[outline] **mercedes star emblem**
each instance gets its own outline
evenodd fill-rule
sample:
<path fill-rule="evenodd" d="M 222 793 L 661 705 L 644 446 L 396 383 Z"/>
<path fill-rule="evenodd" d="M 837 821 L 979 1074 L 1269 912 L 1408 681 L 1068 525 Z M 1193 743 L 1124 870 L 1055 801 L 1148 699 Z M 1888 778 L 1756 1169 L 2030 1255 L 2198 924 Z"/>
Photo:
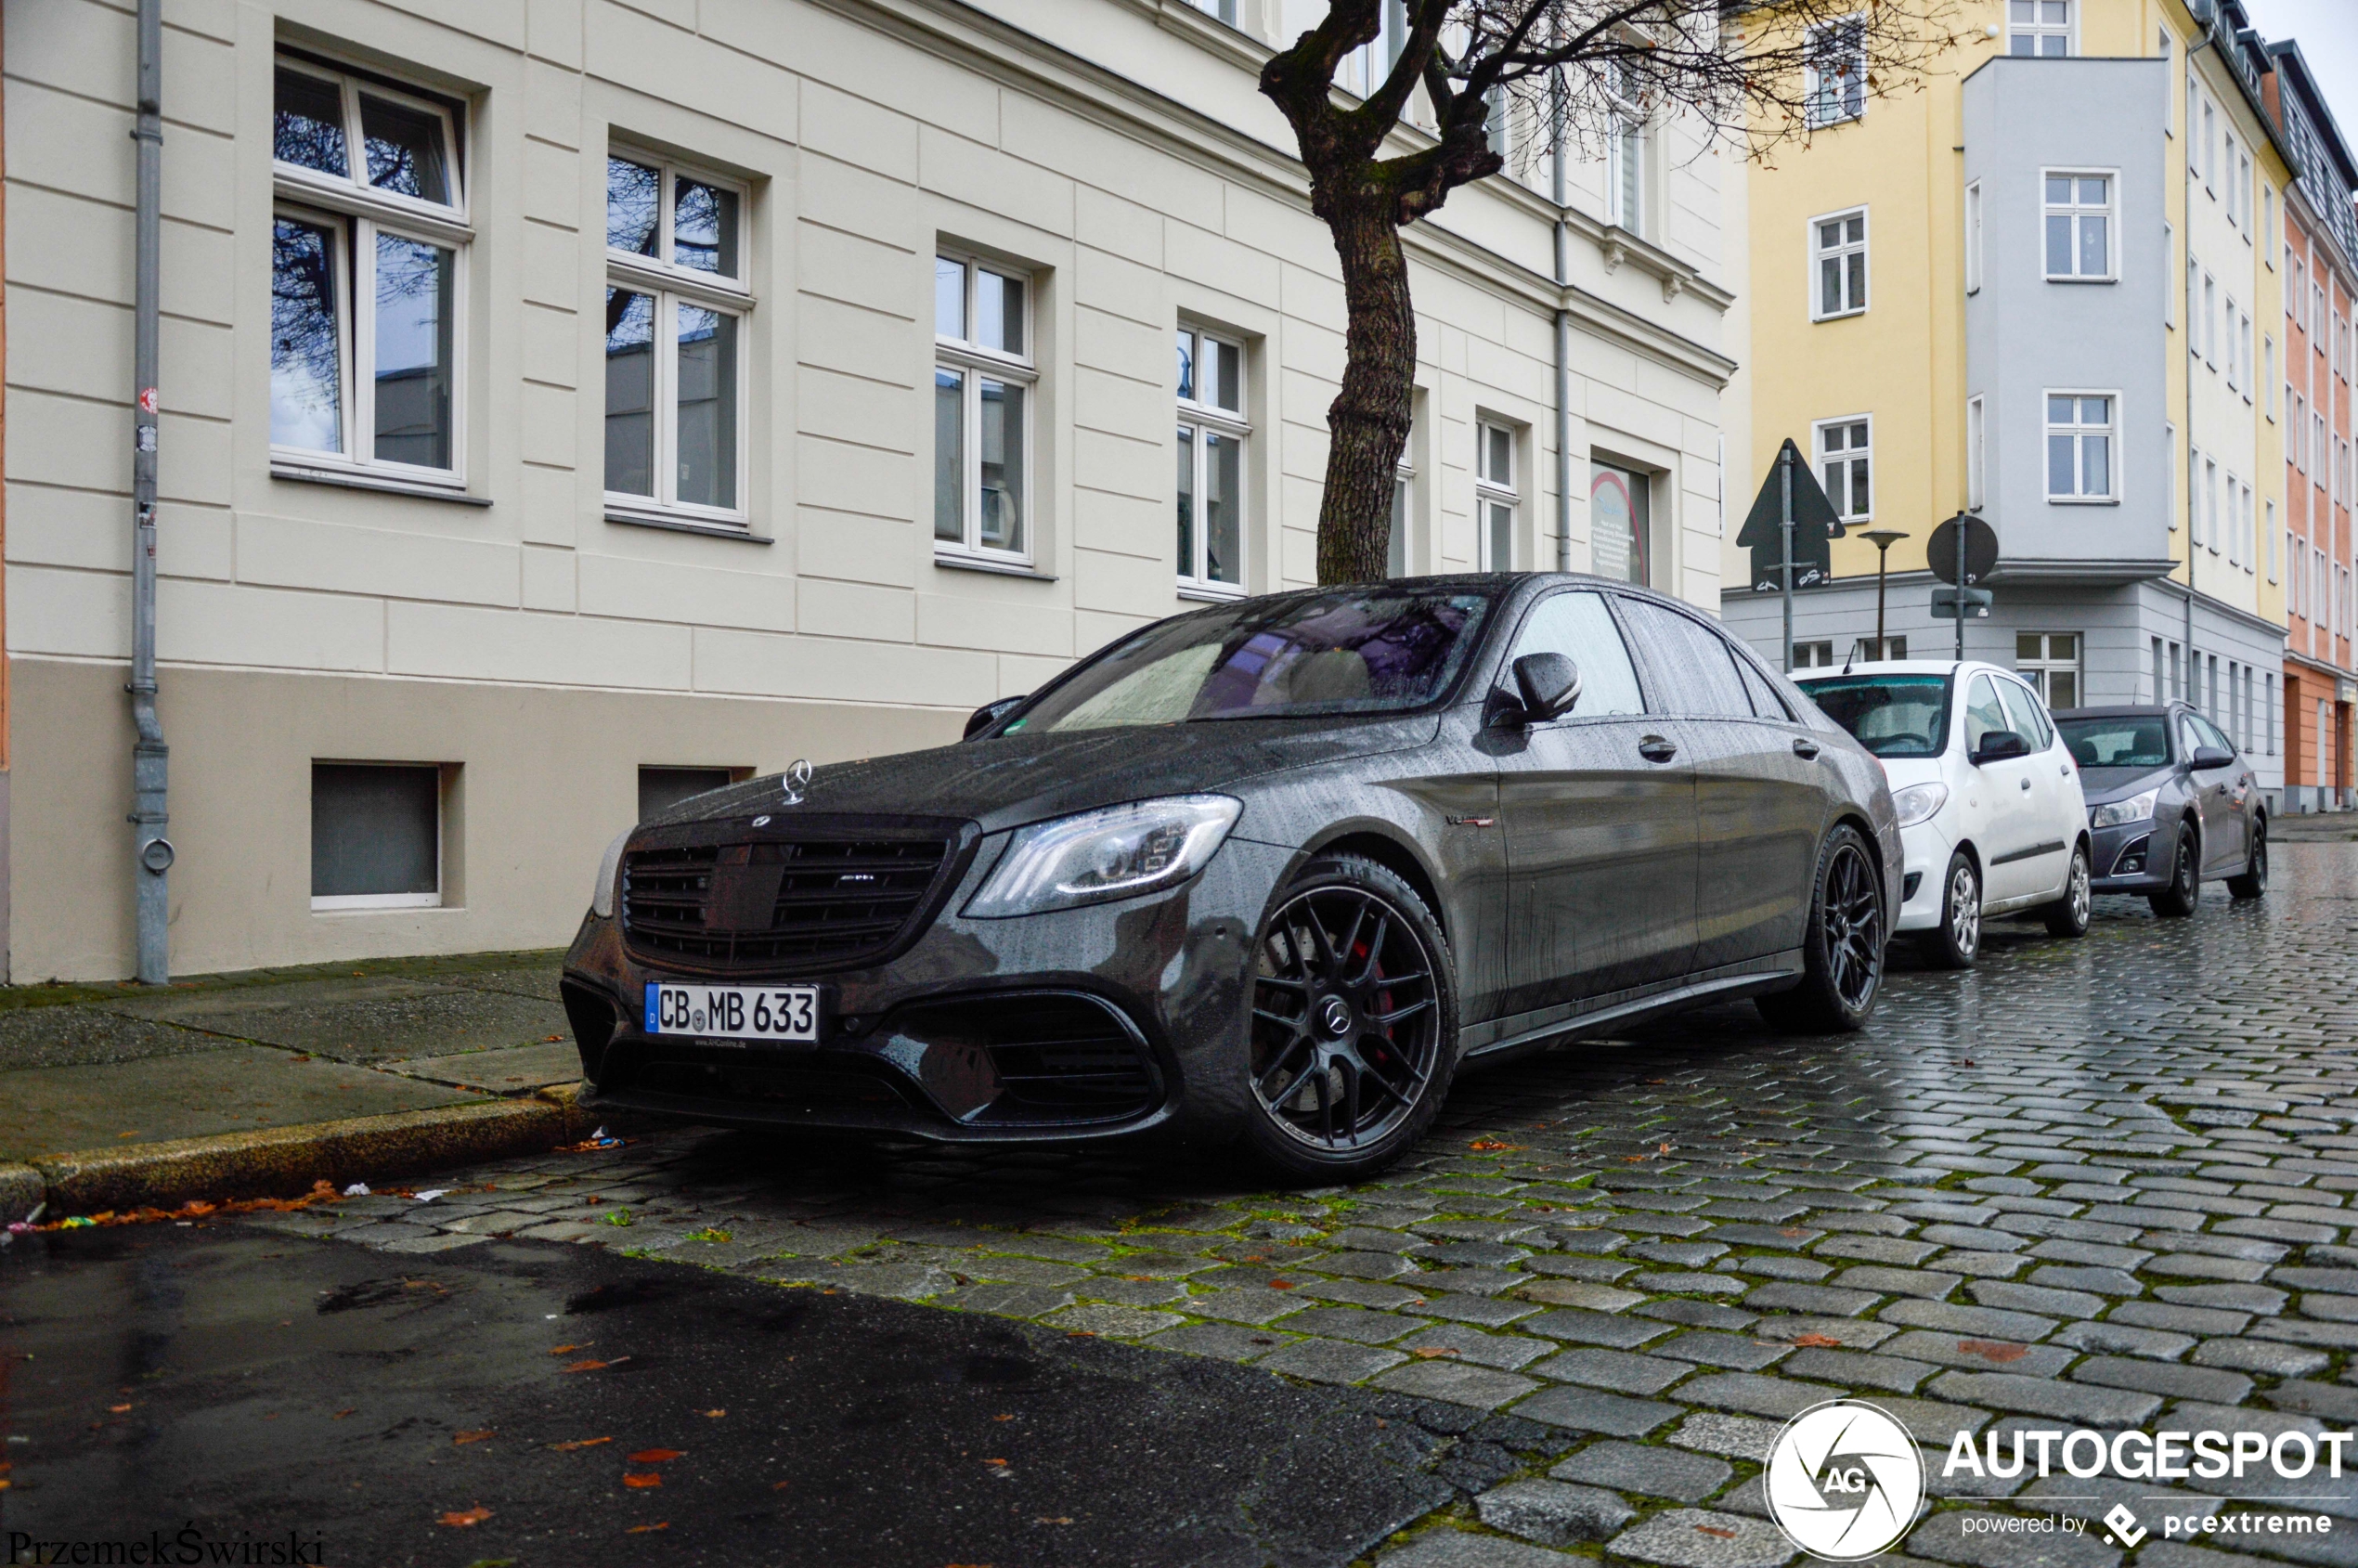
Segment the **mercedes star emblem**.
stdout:
<path fill-rule="evenodd" d="M 797 758 L 785 771 L 782 780 L 784 803 L 788 805 L 801 804 L 804 798 L 803 791 L 812 777 L 812 766 L 807 758 Z"/>

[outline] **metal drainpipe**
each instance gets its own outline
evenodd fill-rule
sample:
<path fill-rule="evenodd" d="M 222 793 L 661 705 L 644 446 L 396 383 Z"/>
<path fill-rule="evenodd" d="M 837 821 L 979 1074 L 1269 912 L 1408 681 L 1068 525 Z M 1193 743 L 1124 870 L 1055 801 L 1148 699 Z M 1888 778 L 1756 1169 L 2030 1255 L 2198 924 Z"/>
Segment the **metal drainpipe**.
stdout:
<path fill-rule="evenodd" d="M 1572 459 L 1570 451 L 1569 387 L 1570 315 L 1561 304 L 1561 291 L 1568 285 L 1568 227 L 1563 215 L 1567 196 L 1564 160 L 1565 86 L 1561 70 L 1550 80 L 1551 119 L 1553 129 L 1551 199 L 1558 211 L 1553 235 L 1555 280 L 1561 292 L 1555 317 L 1555 436 L 1557 465 L 1557 570 L 1571 571 Z"/>
<path fill-rule="evenodd" d="M 158 347 L 160 296 L 162 0 L 139 0 L 137 15 L 136 165 L 134 453 L 134 605 L 132 674 L 128 686 L 137 737 L 134 748 L 134 839 L 138 980 L 148 985 L 166 984 L 169 977 L 167 875 L 175 854 L 163 834 L 166 824 L 168 751 L 157 710 L 155 644 Z"/>

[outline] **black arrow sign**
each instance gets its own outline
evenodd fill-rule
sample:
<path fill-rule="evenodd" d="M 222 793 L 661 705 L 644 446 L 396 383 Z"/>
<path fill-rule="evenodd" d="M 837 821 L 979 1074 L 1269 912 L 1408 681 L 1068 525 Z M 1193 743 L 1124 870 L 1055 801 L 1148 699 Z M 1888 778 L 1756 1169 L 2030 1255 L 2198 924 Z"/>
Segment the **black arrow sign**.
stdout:
<path fill-rule="evenodd" d="M 1735 542 L 1750 551 L 1750 577 L 1755 591 L 1780 591 L 1782 587 L 1782 485 L 1778 468 L 1788 453 L 1792 460 L 1792 485 L 1794 586 L 1797 589 L 1821 584 L 1831 578 L 1831 538 L 1844 537 L 1844 526 L 1820 482 L 1791 439 L 1784 440 Z"/>

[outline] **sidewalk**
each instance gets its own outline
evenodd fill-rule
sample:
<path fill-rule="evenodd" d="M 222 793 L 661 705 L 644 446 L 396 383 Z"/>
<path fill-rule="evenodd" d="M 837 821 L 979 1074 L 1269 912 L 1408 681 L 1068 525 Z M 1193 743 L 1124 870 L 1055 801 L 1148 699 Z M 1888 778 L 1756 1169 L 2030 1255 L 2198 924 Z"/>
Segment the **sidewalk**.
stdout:
<path fill-rule="evenodd" d="M 343 1183 L 430 1169 L 440 1162 L 540 1148 L 580 1134 L 572 1099 L 579 1065 L 557 992 L 561 953 L 537 952 L 353 963 L 187 978 L 157 991 L 134 984 L 0 988 L 0 1218 L 14 1220 L 45 1199 L 53 1218 L 97 1208 L 300 1192 L 320 1178 Z"/>

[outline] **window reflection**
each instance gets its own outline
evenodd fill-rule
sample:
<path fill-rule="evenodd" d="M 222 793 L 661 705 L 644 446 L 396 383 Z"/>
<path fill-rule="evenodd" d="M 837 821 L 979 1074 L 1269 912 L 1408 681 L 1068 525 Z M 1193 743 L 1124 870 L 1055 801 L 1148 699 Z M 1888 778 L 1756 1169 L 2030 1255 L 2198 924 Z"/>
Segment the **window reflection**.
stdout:
<path fill-rule="evenodd" d="M 374 453 L 380 460 L 440 469 L 451 467 L 451 396 L 453 252 L 392 234 L 379 233 L 376 245 L 374 415 Z"/>
<path fill-rule="evenodd" d="M 342 90 L 337 84 L 280 66 L 276 72 L 275 97 L 274 158 L 278 161 L 340 177 L 348 175 Z"/>
<path fill-rule="evenodd" d="M 673 217 L 673 258 L 678 266 L 733 278 L 737 273 L 738 198 L 735 193 L 681 177 L 676 181 Z"/>
<path fill-rule="evenodd" d="M 360 95 L 361 117 L 369 184 L 378 188 L 447 206 L 452 202 L 447 167 L 441 116 L 431 111 L 418 110 L 364 93 Z"/>
<path fill-rule="evenodd" d="M 979 381 L 980 420 L 979 444 L 980 498 L 979 538 L 984 549 L 1021 551 L 1024 494 L 1024 387 L 985 379 Z"/>
<path fill-rule="evenodd" d="M 655 169 L 622 158 L 608 158 L 607 242 L 612 249 L 651 257 L 656 255 L 658 240 L 660 173 Z"/>
<path fill-rule="evenodd" d="M 605 381 L 604 487 L 611 492 L 648 497 L 654 495 L 654 299 L 645 293 L 610 288 L 605 291 Z"/>
<path fill-rule="evenodd" d="M 952 368 L 937 367 L 935 374 L 936 460 L 935 501 L 935 532 L 937 539 L 963 543 L 965 536 L 965 373 Z"/>
<path fill-rule="evenodd" d="M 341 412 L 342 375 L 334 231 L 326 226 L 281 216 L 274 225 L 271 358 L 271 438 L 274 444 L 322 452 L 342 452 Z"/>
<path fill-rule="evenodd" d="M 678 338 L 677 499 L 683 503 L 726 509 L 736 507 L 737 317 L 681 302 L 676 305 Z"/>

